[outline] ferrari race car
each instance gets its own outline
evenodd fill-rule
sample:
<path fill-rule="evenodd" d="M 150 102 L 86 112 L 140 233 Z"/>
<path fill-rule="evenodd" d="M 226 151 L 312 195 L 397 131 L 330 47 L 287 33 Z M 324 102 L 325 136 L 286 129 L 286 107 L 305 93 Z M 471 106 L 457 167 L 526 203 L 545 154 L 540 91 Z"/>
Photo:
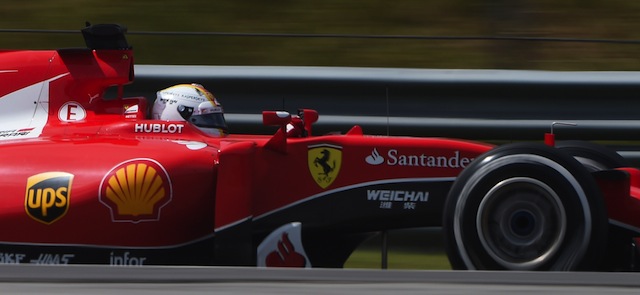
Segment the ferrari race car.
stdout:
<path fill-rule="evenodd" d="M 125 28 L 115 25 L 93 25 L 82 30 L 88 48 L 49 50 L 0 50 L 0 172 L 2 189 L 0 207 L 0 264 L 207 265 L 319 267 L 342 267 L 349 255 L 363 240 L 382 230 L 419 227 L 442 227 L 451 264 L 456 269 L 527 270 L 632 270 L 637 263 L 637 237 L 640 232 L 640 171 L 630 167 L 620 155 L 603 147 L 583 142 L 519 143 L 499 146 L 457 139 L 369 136 L 357 125 L 344 134 L 314 135 L 313 126 L 319 116 L 314 110 L 304 109 L 294 115 L 281 111 L 264 111 L 264 125 L 280 127 L 274 135 L 247 135 L 209 136 L 188 121 L 150 120 L 146 97 L 124 97 L 124 86 L 134 81 L 133 52 L 125 38 Z M 116 97 L 108 97 L 107 90 L 116 87 Z"/>

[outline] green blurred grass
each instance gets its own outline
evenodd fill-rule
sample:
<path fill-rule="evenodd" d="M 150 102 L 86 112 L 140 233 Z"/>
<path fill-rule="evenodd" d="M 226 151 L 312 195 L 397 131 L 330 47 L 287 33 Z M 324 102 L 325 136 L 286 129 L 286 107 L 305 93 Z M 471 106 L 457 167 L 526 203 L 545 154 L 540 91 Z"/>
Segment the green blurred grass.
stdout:
<path fill-rule="evenodd" d="M 147 0 L 113 0 L 109 1 L 87 0 L 37 0 L 21 1 L 7 0 L 0 7 L 0 29 L 42 29 L 79 30 L 87 20 L 96 23 L 118 23 L 128 26 L 130 31 L 156 31 L 348 34 L 451 36 L 489 36 L 562 37 L 640 40 L 640 2 L 619 0 L 569 0 L 563 1 L 541 0 L 532 1 L 516 0 L 403 0 L 399 1 L 373 0 L 300 0 L 296 1 L 222 0 L 209 1 L 189 0 L 162 2 Z M 265 65 L 310 66 L 350 66 L 373 67 L 542 69 L 553 70 L 639 70 L 640 60 L 636 57 L 640 45 L 618 45 L 595 43 L 552 43 L 503 41 L 389 40 L 319 38 L 265 38 L 185 36 L 157 36 L 129 35 L 128 39 L 136 50 L 136 61 L 141 64 Z M 54 48 L 84 46 L 80 35 L 54 35 L 3 33 L 0 38 L 0 48 Z"/>
<path fill-rule="evenodd" d="M 409 269 L 432 270 L 450 270 L 451 268 L 448 260 L 445 254 L 441 252 L 428 253 L 396 251 L 392 251 L 388 253 L 388 269 Z M 353 253 L 344 266 L 346 268 L 354 268 L 377 269 L 381 269 L 381 254 L 379 250 L 368 248 L 370 249 L 361 249 Z"/>
<path fill-rule="evenodd" d="M 449 262 L 444 252 L 443 239 L 440 229 L 430 229 L 423 228 L 419 229 L 406 229 L 389 231 L 387 235 L 387 269 L 412 269 L 435 270 L 447 270 L 451 269 Z M 344 265 L 345 268 L 357 268 L 380 269 L 382 266 L 382 256 L 381 251 L 382 239 L 380 233 L 363 243 L 350 257 Z"/>

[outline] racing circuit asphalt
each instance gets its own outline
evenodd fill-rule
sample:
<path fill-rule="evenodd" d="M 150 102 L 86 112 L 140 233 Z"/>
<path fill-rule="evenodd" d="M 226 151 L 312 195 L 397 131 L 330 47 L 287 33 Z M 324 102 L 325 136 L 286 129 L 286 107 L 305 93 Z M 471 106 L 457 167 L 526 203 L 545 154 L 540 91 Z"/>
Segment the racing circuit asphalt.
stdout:
<path fill-rule="evenodd" d="M 640 274 L 634 273 L 560 272 L 500 272 L 478 271 L 422 271 L 335 269 L 286 269 L 242 267 L 120 267 L 98 266 L 0 265 L 0 289 L 2 294 L 233 294 L 400 294 L 514 294 L 524 292 L 529 294 L 637 294 L 640 290 Z"/>

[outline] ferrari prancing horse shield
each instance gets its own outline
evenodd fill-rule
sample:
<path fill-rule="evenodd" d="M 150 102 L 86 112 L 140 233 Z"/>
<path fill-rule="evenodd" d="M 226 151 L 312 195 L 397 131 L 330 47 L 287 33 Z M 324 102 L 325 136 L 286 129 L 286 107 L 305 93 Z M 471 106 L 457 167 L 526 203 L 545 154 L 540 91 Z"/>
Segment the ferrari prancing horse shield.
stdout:
<path fill-rule="evenodd" d="M 342 153 L 342 147 L 328 144 L 317 145 L 309 146 L 308 155 L 308 165 L 310 173 L 318 185 L 323 189 L 332 184 L 337 177 L 341 167 Z"/>

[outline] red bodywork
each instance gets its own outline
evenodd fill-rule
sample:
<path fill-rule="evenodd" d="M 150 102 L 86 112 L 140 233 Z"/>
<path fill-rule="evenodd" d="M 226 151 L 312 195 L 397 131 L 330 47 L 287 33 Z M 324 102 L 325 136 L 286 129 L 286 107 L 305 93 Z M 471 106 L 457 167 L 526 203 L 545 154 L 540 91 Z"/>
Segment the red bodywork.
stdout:
<path fill-rule="evenodd" d="M 284 224 L 301 221 L 308 236 L 326 242 L 308 241 L 305 246 L 311 258 L 328 256 L 322 251 L 350 252 L 355 246 L 347 243 L 349 235 L 395 228 L 441 225 L 443 201 L 453 180 L 475 157 L 491 149 L 492 145 L 461 140 L 375 136 L 364 135 L 358 126 L 345 135 L 290 137 L 283 130 L 289 119 L 264 122 L 283 127 L 273 136 L 236 135 L 220 138 L 210 137 L 186 122 L 147 120 L 148 103 L 145 98 L 122 98 L 123 86 L 133 81 L 133 54 L 130 48 L 119 49 L 78 49 L 0 52 L 0 171 L 2 192 L 0 206 L 0 244 L 5 263 L 202 264 L 252 265 L 256 263 L 256 247 L 265 236 Z M 628 205 L 610 201 L 612 217 L 640 229 L 636 219 L 621 209 Z M 298 133 L 310 135 L 313 111 L 307 111 L 308 124 L 298 122 L 305 130 Z M 328 243 L 344 243 L 345 250 L 327 247 Z M 108 99 L 105 93 L 114 86 L 116 96 Z M 624 201 L 638 209 L 638 198 Z M 342 258 L 325 265 L 340 265 Z M 635 186 L 630 192 L 637 197 Z"/>
<path fill-rule="evenodd" d="M 0 205 L 0 223 L 5 226 L 0 239 L 18 263 L 37 262 L 44 255 L 54 262 L 113 262 L 126 254 L 146 263 L 255 264 L 255 241 L 281 225 L 298 220 L 311 230 L 334 230 L 343 234 L 401 227 L 438 225 L 442 215 L 424 216 L 429 212 L 438 212 L 449 185 L 460 171 L 476 156 L 490 149 L 490 145 L 457 140 L 366 136 L 356 127 L 349 134 L 287 138 L 283 131 L 271 136 L 234 135 L 222 138 L 209 137 L 186 122 L 169 122 L 146 119 L 148 102 L 145 98 L 122 98 L 122 87 L 133 80 L 133 54 L 131 49 L 67 49 L 38 51 L 5 51 L 0 53 L 1 68 L 0 107 L 2 114 L 0 132 L 2 201 Z M 164 252 L 172 249 L 185 250 L 173 259 L 155 259 L 144 250 Z M 109 88 L 118 89 L 116 97 L 105 98 Z M 83 256 L 84 248 L 103 250 Z M 312 132 L 308 123 L 305 132 Z"/>

